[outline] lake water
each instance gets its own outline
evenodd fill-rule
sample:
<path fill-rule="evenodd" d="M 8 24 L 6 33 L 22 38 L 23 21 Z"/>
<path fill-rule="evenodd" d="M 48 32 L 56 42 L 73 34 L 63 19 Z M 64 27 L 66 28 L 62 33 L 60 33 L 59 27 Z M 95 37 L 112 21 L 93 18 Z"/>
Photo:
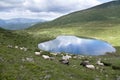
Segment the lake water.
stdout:
<path fill-rule="evenodd" d="M 75 36 L 58 36 L 56 39 L 45 42 L 38 44 L 38 48 L 46 51 L 55 52 L 59 52 L 57 53 L 62 52 L 74 54 L 89 55 L 103 55 L 107 53 L 115 53 L 116 51 L 117 50 L 113 47 L 112 46 L 112 45 L 106 42 L 101 40 L 91 39 L 80 38 Z"/>

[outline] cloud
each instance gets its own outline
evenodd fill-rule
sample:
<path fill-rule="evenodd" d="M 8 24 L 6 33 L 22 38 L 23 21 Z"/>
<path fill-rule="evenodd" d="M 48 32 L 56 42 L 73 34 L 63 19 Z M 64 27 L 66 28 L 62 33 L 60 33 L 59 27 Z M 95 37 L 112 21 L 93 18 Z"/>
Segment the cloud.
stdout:
<path fill-rule="evenodd" d="M 37 12 L 32 12 L 28 10 L 24 11 L 17 11 L 13 10 L 15 11 L 5 12 L 0 12 L 0 15 L 3 15 L 1 16 L 0 17 L 3 19 L 18 18 L 26 18 L 39 19 L 48 20 L 52 20 L 56 18 L 57 17 L 64 15 L 65 14 L 60 13 L 50 12 L 39 12 L 35 13 Z"/>
<path fill-rule="evenodd" d="M 75 10 L 78 10 L 90 7 L 95 5 L 100 4 L 100 2 L 96 0 L 68 0 L 70 1 L 62 0 L 51 0 L 53 1 L 47 0 L 26 0 L 24 4 L 25 7 L 30 10 L 34 12 L 35 11 L 40 12 L 38 11 L 43 11 L 50 12 L 48 11 L 59 12 L 67 12 Z"/>
<path fill-rule="evenodd" d="M 65 14 L 79 10 L 85 9 L 96 5 L 101 4 L 101 2 L 97 0 L 1 0 L 0 3 L 0 15 L 2 15 L 4 16 L 0 16 L 0 18 L 16 18 L 20 17 L 33 18 L 43 18 L 49 20 L 53 19 Z"/>

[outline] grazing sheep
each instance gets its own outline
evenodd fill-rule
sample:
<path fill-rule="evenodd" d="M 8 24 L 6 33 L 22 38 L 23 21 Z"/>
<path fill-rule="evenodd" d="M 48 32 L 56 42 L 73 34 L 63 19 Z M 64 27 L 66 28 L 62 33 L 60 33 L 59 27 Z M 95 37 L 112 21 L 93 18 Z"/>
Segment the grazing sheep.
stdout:
<path fill-rule="evenodd" d="M 101 66 L 105 66 L 104 65 L 99 59 L 96 64 Z"/>
<path fill-rule="evenodd" d="M 62 59 L 64 60 L 68 60 L 73 57 L 70 57 L 72 56 L 67 55 L 65 56 L 63 56 Z"/>
<path fill-rule="evenodd" d="M 9 48 L 13 48 L 13 46 L 11 45 L 6 46 Z"/>
<path fill-rule="evenodd" d="M 23 47 L 20 47 L 20 50 L 23 50 Z"/>
<path fill-rule="evenodd" d="M 49 59 L 50 61 L 50 57 L 47 55 L 43 55 L 41 56 L 45 59 Z"/>
<path fill-rule="evenodd" d="M 24 47 L 20 47 L 20 50 L 27 51 L 28 49 Z"/>
<path fill-rule="evenodd" d="M 42 53 L 39 52 L 35 52 L 35 55 L 38 56 Z"/>
<path fill-rule="evenodd" d="M 89 69 L 95 69 L 95 66 L 90 64 L 91 65 L 86 65 L 85 67 Z"/>
<path fill-rule="evenodd" d="M 95 69 L 95 66 L 88 63 L 90 62 L 87 60 L 84 61 L 79 64 L 82 65 L 84 67 L 91 69 Z"/>
<path fill-rule="evenodd" d="M 61 62 L 63 64 L 69 65 L 69 61 L 68 60 L 64 60 L 62 59 L 58 61 Z"/>
<path fill-rule="evenodd" d="M 25 51 L 29 50 L 28 49 L 24 47 L 23 50 Z"/>
<path fill-rule="evenodd" d="M 14 47 L 17 49 L 20 47 L 16 46 Z"/>
<path fill-rule="evenodd" d="M 84 61 L 79 64 L 83 66 L 84 66 L 84 67 L 89 64 L 89 61 Z"/>

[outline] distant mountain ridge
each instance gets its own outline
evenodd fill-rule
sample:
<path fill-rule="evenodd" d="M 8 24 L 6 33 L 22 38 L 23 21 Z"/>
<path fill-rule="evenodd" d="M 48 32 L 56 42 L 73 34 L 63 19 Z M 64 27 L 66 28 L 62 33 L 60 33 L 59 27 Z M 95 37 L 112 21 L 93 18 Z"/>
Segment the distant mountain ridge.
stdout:
<path fill-rule="evenodd" d="M 20 18 L 12 18 L 14 19 L 4 20 L 0 19 L 0 26 L 5 29 L 12 30 L 18 30 L 27 28 L 39 22 L 40 23 L 45 21 L 46 20 L 34 19 Z"/>

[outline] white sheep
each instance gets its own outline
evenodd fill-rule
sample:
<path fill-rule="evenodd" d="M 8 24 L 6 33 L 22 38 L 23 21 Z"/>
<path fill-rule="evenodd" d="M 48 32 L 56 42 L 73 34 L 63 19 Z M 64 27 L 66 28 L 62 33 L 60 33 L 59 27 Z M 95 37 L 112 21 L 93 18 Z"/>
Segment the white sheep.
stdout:
<path fill-rule="evenodd" d="M 35 55 L 38 56 L 42 53 L 39 52 L 35 52 Z"/>
<path fill-rule="evenodd" d="M 27 51 L 28 49 L 24 47 L 20 47 L 20 50 Z"/>
<path fill-rule="evenodd" d="M 9 48 L 13 48 L 13 46 L 11 45 L 6 46 Z"/>
<path fill-rule="evenodd" d="M 20 50 L 23 50 L 23 47 L 20 47 Z"/>
<path fill-rule="evenodd" d="M 68 60 L 73 57 L 70 57 L 72 56 L 67 55 L 66 56 L 62 56 L 62 59 L 64 60 Z"/>
<path fill-rule="evenodd" d="M 14 47 L 17 49 L 20 47 L 16 46 Z"/>
<path fill-rule="evenodd" d="M 85 66 L 86 68 L 91 69 L 95 69 L 95 66 L 90 64 L 89 64 Z"/>
<path fill-rule="evenodd" d="M 49 59 L 51 58 L 47 55 L 43 55 L 41 56 L 45 59 Z"/>
<path fill-rule="evenodd" d="M 62 63 L 62 64 L 66 64 L 69 65 L 69 61 L 67 60 L 62 60 L 64 59 L 58 61 Z"/>
<path fill-rule="evenodd" d="M 29 50 L 27 48 L 23 47 L 23 50 L 25 51 Z"/>
<path fill-rule="evenodd" d="M 97 62 L 97 65 L 104 66 L 104 62 L 103 64 L 99 59 Z"/>

